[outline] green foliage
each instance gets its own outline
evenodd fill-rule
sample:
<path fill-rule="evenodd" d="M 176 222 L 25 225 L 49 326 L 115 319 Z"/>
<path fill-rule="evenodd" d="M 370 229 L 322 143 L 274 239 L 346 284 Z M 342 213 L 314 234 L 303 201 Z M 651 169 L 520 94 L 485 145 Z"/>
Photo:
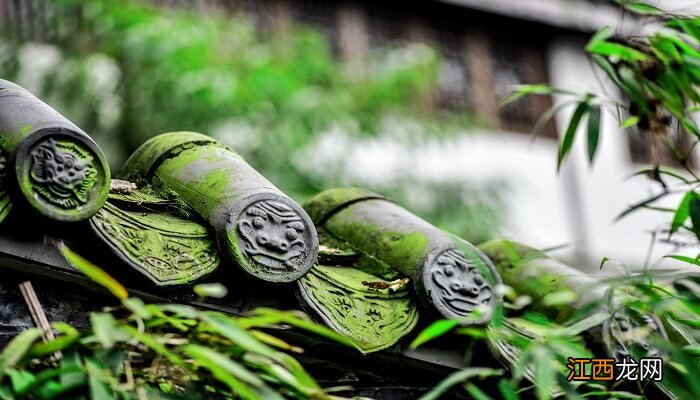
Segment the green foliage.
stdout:
<path fill-rule="evenodd" d="M 124 288 L 102 270 L 60 244 L 61 252 L 71 263 L 122 300 L 122 307 L 90 314 L 91 328 L 85 331 L 79 331 L 63 323 L 54 324 L 53 329 L 59 332 L 56 339 L 41 342 L 42 330 L 30 329 L 15 337 L 0 354 L 0 399 L 9 400 L 24 398 L 39 399 L 133 399 L 149 398 L 172 399 L 184 398 L 197 399 L 330 399 L 334 397 L 327 394 L 288 352 L 298 353 L 303 351 L 266 332 L 282 325 L 290 326 L 357 348 L 353 341 L 310 321 L 299 313 L 260 309 L 239 318 L 218 312 L 202 311 L 190 306 L 175 304 L 145 304 L 138 299 L 126 297 Z"/>
<path fill-rule="evenodd" d="M 417 201 L 403 190 L 404 179 L 422 193 L 435 193 L 430 182 L 416 182 L 409 170 L 395 181 L 373 186 L 348 175 L 347 170 L 319 167 L 315 161 L 329 158 L 318 144 L 331 133 L 344 136 L 338 147 L 393 134 L 407 125 L 416 132 L 413 144 L 402 135 L 394 141 L 404 146 L 421 145 L 421 140 L 444 136 L 475 124 L 474 115 L 432 113 L 424 106 L 435 91 L 441 61 L 436 51 L 426 45 L 416 44 L 369 53 L 361 68 L 354 68 L 335 59 L 325 38 L 312 30 L 291 24 L 286 30 L 260 34 L 246 17 L 229 13 L 201 13 L 186 7 L 156 7 L 152 2 L 87 0 L 51 2 L 52 25 L 59 28 L 51 46 L 38 48 L 32 43 L 0 42 L 0 75 L 7 79 L 31 79 L 32 89 L 96 139 L 116 172 L 129 153 L 146 140 L 162 132 L 189 130 L 208 134 L 235 148 L 246 160 L 284 192 L 301 202 L 323 189 L 334 186 L 368 186 L 409 206 L 419 206 L 427 218 L 448 221 L 452 231 L 471 239 L 490 238 L 499 220 L 481 217 L 477 223 L 453 216 L 465 214 L 463 210 L 455 210 L 454 204 L 467 204 L 471 215 L 497 215 L 497 205 L 463 190 L 447 203 L 440 194 Z M 342 165 L 348 149 L 336 151 L 332 165 Z M 49 63 L 49 69 L 37 67 Z"/>
<path fill-rule="evenodd" d="M 592 163 L 597 152 L 601 126 L 601 114 L 604 109 L 617 116 L 622 129 L 637 129 L 666 148 L 684 170 L 683 172 L 661 168 L 656 159 L 654 168 L 639 171 L 661 184 L 662 191 L 628 208 L 618 218 L 640 209 L 651 209 L 674 214 L 668 231 L 669 237 L 680 232 L 700 238 L 700 181 L 689 160 L 700 136 L 694 116 L 700 105 L 700 17 L 675 15 L 640 1 L 620 0 L 621 7 L 639 17 L 649 18 L 659 26 L 644 36 L 621 36 L 609 27 L 603 28 L 591 38 L 586 48 L 594 66 L 600 69 L 623 95 L 623 99 L 608 98 L 607 92 L 579 94 L 542 84 L 517 87 L 503 102 L 508 102 L 526 95 L 555 93 L 574 98 L 575 107 L 567 129 L 560 142 L 558 169 L 571 151 L 577 130 L 583 118 L 588 114 L 588 129 L 587 140 L 589 161 Z M 656 203 L 675 193 L 684 192 L 685 196 L 676 210 L 657 207 Z M 672 139 L 673 129 L 693 143 L 687 150 L 678 145 L 688 141 Z M 555 106 L 543 116 L 548 119 L 570 102 Z M 678 255 L 677 260 L 697 264 L 694 258 Z M 665 178 L 673 178 L 681 183 L 673 182 L 673 190 Z"/>
<path fill-rule="evenodd" d="M 519 301 L 519 296 L 506 296 L 508 317 L 492 322 L 488 327 L 458 327 L 455 321 L 446 320 L 435 322 L 418 335 L 412 346 L 419 346 L 426 342 L 449 334 L 463 335 L 478 346 L 485 341 L 495 353 L 502 352 L 504 365 L 510 370 L 504 371 L 488 369 L 481 371 L 481 360 L 472 360 L 465 369 L 449 376 L 422 399 L 435 398 L 451 387 L 459 387 L 476 398 L 499 398 L 513 399 L 528 398 L 549 399 L 563 394 L 568 398 L 603 398 L 626 399 L 656 398 L 660 391 L 679 398 L 698 398 L 700 391 L 693 385 L 700 360 L 698 348 L 700 311 L 700 292 L 686 290 L 694 285 L 692 275 L 673 274 L 660 272 L 631 273 L 626 275 L 601 280 L 600 284 L 610 286 L 605 297 L 592 299 L 564 322 L 556 322 L 535 311 L 511 306 Z M 569 371 L 566 367 L 567 358 L 607 357 L 605 350 L 600 348 L 600 327 L 622 308 L 638 314 L 658 315 L 667 329 L 668 339 L 648 332 L 640 331 L 635 333 L 671 356 L 664 367 L 664 380 L 657 384 L 648 382 L 640 386 L 624 385 L 618 381 L 607 382 L 603 381 L 570 382 L 565 379 Z M 531 256 L 522 258 L 514 257 L 513 263 L 530 262 Z M 477 371 L 485 373 L 481 381 L 474 380 Z M 551 305 L 555 307 L 571 304 L 573 300 Z M 503 343 L 508 343 L 508 347 L 498 347 Z"/>

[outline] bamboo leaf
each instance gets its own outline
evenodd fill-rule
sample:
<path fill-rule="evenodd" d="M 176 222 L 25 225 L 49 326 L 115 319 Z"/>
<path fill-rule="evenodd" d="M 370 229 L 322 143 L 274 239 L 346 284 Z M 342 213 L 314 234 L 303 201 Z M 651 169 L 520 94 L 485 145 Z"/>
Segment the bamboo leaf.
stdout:
<path fill-rule="evenodd" d="M 24 331 L 14 338 L 8 343 L 0 356 L 0 378 L 5 375 L 5 369 L 14 367 L 27 353 L 30 349 L 33 343 L 42 336 L 42 330 L 35 328 L 31 328 Z"/>
<path fill-rule="evenodd" d="M 476 385 L 470 382 L 464 386 L 466 390 L 470 395 L 472 399 L 477 400 L 493 400 L 491 399 L 493 398 L 488 395 Z"/>
<path fill-rule="evenodd" d="M 95 265 L 76 253 L 66 246 L 63 242 L 58 242 L 58 249 L 67 261 L 74 267 L 85 274 L 85 275 L 111 292 L 114 296 L 123 301 L 128 298 L 128 293 L 126 289 L 107 273 Z"/>
<path fill-rule="evenodd" d="M 678 18 L 671 21 L 675 23 L 689 35 L 697 40 L 700 40 L 700 29 L 690 20 L 682 18 Z"/>
<path fill-rule="evenodd" d="M 697 257 L 695 258 L 690 257 L 681 255 L 668 255 L 663 257 L 668 258 L 669 258 L 688 263 L 693 265 L 700 266 L 700 258 Z"/>
<path fill-rule="evenodd" d="M 638 116 L 631 116 L 621 123 L 620 128 L 625 129 L 634 126 L 638 124 L 640 120 Z"/>
<path fill-rule="evenodd" d="M 620 78 L 619 78 L 617 73 L 615 69 L 610 62 L 603 57 L 599 55 L 592 54 L 591 57 L 594 61 L 606 74 L 610 78 L 612 82 L 619 86 L 621 86 Z"/>
<path fill-rule="evenodd" d="M 626 68 L 620 68 L 618 72 L 622 86 L 621 87 L 630 98 L 639 108 L 641 112 L 648 116 L 651 112 L 650 107 L 643 92 L 643 89 L 635 76 L 634 72 L 630 69 L 625 67 Z"/>
<path fill-rule="evenodd" d="M 185 362 L 177 355 L 171 351 L 149 334 L 140 332 L 140 331 L 128 325 L 122 325 L 122 329 L 130 335 L 153 350 L 157 353 L 163 356 L 171 362 L 181 367 L 186 367 Z"/>
<path fill-rule="evenodd" d="M 415 349 L 421 345 L 427 342 L 444 335 L 459 325 L 459 321 L 452 319 L 442 319 L 434 322 L 422 331 L 417 336 L 410 345 L 410 349 Z"/>
<path fill-rule="evenodd" d="M 265 344 L 291 352 L 300 354 L 304 352 L 302 348 L 292 345 L 280 339 L 265 332 L 256 330 L 250 330 L 249 333 L 258 340 Z"/>
<path fill-rule="evenodd" d="M 631 177 L 641 175 L 652 175 L 652 176 L 657 174 L 662 175 L 666 175 L 677 179 L 681 181 L 686 184 L 694 183 L 686 177 L 670 169 L 665 168 L 658 166 L 660 167 L 649 168 L 645 168 L 638 171 L 630 176 Z"/>
<path fill-rule="evenodd" d="M 688 192 L 683 198 L 675 213 L 670 230 L 669 235 L 670 236 L 678 230 L 685 222 L 689 218 L 690 214 L 690 203 L 693 196 L 693 192 Z"/>
<path fill-rule="evenodd" d="M 14 393 L 21 396 L 27 393 L 33 386 L 37 382 L 35 375 L 25 370 L 18 370 L 11 368 L 6 371 L 7 376 L 9 376 Z"/>
<path fill-rule="evenodd" d="M 504 106 L 517 100 L 525 96 L 538 94 L 539 95 L 546 95 L 555 93 L 557 90 L 551 86 L 546 84 L 534 84 L 530 85 L 519 85 L 514 88 L 513 92 L 508 95 L 500 100 L 499 103 L 500 106 Z"/>
<path fill-rule="evenodd" d="M 233 360 L 229 357 L 209 348 L 194 344 L 190 344 L 184 347 L 184 351 L 189 355 L 197 362 L 201 365 L 209 369 L 213 369 L 212 365 L 222 369 L 228 374 L 235 376 L 239 380 L 251 385 L 259 387 L 265 386 L 264 381 L 257 375 L 247 369 L 241 364 Z"/>
<path fill-rule="evenodd" d="M 623 4 L 624 8 L 634 13 L 642 15 L 662 15 L 664 12 L 659 8 L 641 1 L 624 1 Z"/>
<path fill-rule="evenodd" d="M 97 376 L 90 374 L 88 377 L 88 381 L 90 392 L 90 399 L 111 400 L 116 400 L 113 391 L 106 384 L 99 380 Z"/>
<path fill-rule="evenodd" d="M 442 398 L 441 396 L 451 388 L 456 385 L 464 382 L 472 378 L 477 377 L 482 378 L 492 376 L 498 376 L 502 375 L 503 371 L 489 368 L 465 368 L 456 372 L 454 372 L 427 393 L 422 396 L 419 400 L 436 400 Z"/>
<path fill-rule="evenodd" d="M 195 293 L 201 298 L 209 297 L 216 298 L 221 298 L 225 297 L 228 293 L 228 289 L 224 285 L 220 283 L 210 283 L 206 284 L 201 284 L 195 285 L 193 289 Z"/>
<path fill-rule="evenodd" d="M 595 313 L 565 328 L 562 332 L 563 335 L 570 336 L 575 336 L 594 327 L 601 325 L 605 321 L 610 318 L 607 313 Z"/>
<path fill-rule="evenodd" d="M 558 372 L 558 366 L 554 363 L 550 353 L 544 346 L 537 346 L 532 351 L 532 358 L 533 364 L 537 398 L 541 400 L 550 399 L 556 386 L 556 377 Z"/>
<path fill-rule="evenodd" d="M 691 197 L 689 207 L 689 214 L 691 221 L 693 225 L 693 229 L 697 237 L 700 239 L 700 195 L 694 192 L 691 192 Z"/>
<path fill-rule="evenodd" d="M 672 326 L 690 345 L 695 346 L 700 346 L 695 338 L 692 333 L 688 331 L 688 329 L 669 315 L 667 315 L 666 318 L 668 324 Z"/>
<path fill-rule="evenodd" d="M 589 162 L 592 163 L 596 153 L 599 141 L 600 131 L 601 114 L 601 110 L 600 106 L 591 106 L 589 113 L 588 124 L 587 146 L 589 158 Z"/>
<path fill-rule="evenodd" d="M 557 161 L 557 171 L 559 171 L 564 160 L 570 151 L 576 134 L 577 129 L 583 116 L 588 112 L 589 104 L 587 100 L 585 100 L 580 102 L 574 111 L 563 139 L 562 138 Z"/>
<path fill-rule="evenodd" d="M 650 204 L 664 197 L 670 193 L 668 191 L 665 191 L 646 199 L 634 204 L 618 215 L 614 220 L 617 221 L 628 215 L 633 212 Z"/>
<path fill-rule="evenodd" d="M 300 318 L 297 314 L 266 308 L 257 308 L 251 315 L 251 320 L 257 320 L 266 324 L 273 324 L 284 323 L 334 341 L 356 349 L 361 352 L 365 352 L 356 341 L 346 336 L 337 333 L 324 326 L 322 326 L 306 319 Z M 246 321 L 243 319 L 242 323 Z"/>
<path fill-rule="evenodd" d="M 75 335 L 64 335 L 52 340 L 45 343 L 39 343 L 33 346 L 28 354 L 32 357 L 42 357 L 65 349 L 77 342 L 81 337 L 78 333 Z"/>
<path fill-rule="evenodd" d="M 648 57 L 643 53 L 630 47 L 617 43 L 598 41 L 599 42 L 590 43 L 586 48 L 588 52 L 599 55 L 618 58 L 626 61 L 633 62 L 645 61 Z"/>
<path fill-rule="evenodd" d="M 202 321 L 206 323 L 210 329 L 233 342 L 247 351 L 257 353 L 274 359 L 276 353 L 273 349 L 262 343 L 253 337 L 245 330 L 236 324 L 232 318 L 221 314 L 220 313 L 206 313 L 201 317 Z"/>
<path fill-rule="evenodd" d="M 504 400 L 518 400 L 520 399 L 517 393 L 517 387 L 510 382 L 506 380 L 501 380 L 498 385 L 499 391 L 502 396 Z"/>
<path fill-rule="evenodd" d="M 110 313 L 92 313 L 90 316 L 93 332 L 96 338 L 101 345 L 108 349 L 112 348 L 115 342 L 116 325 L 117 323 L 115 318 Z"/>
<path fill-rule="evenodd" d="M 605 26 L 598 31 L 594 35 L 590 40 L 587 46 L 589 46 L 602 42 L 604 42 L 612 36 L 614 32 L 613 31 L 609 26 Z"/>
<path fill-rule="evenodd" d="M 264 391 L 267 396 L 262 397 L 260 393 L 243 382 L 243 379 L 259 388 L 266 388 L 265 383 L 241 365 L 220 355 L 214 351 L 201 346 L 193 345 L 187 345 L 185 350 L 191 357 L 203 367 L 210 371 L 215 378 L 227 386 L 243 399 L 254 400 L 262 398 L 279 399 L 284 399 L 279 394 L 271 390 Z"/>

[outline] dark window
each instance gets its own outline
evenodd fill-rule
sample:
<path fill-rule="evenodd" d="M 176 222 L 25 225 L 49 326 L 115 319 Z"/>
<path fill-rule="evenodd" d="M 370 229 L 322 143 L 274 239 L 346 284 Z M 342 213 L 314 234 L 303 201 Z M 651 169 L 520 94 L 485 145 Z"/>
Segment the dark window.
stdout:
<path fill-rule="evenodd" d="M 494 72 L 494 95 L 498 101 L 506 96 L 518 85 L 543 83 L 547 82 L 545 59 L 543 46 L 537 46 L 500 39 L 492 41 L 491 47 L 492 51 Z M 545 113 L 551 104 L 551 98 L 540 96 L 526 96 L 499 109 L 498 116 L 499 124 L 502 129 L 521 132 L 530 132 L 535 126 L 541 115 Z M 545 126 L 543 134 L 550 136 L 556 136 L 552 122 Z"/>
<path fill-rule="evenodd" d="M 438 72 L 437 92 L 436 97 L 438 107 L 443 109 L 458 110 L 468 110 L 473 108 L 473 104 L 470 96 L 470 79 L 467 61 L 467 53 L 463 34 L 453 31 L 439 30 L 435 30 L 433 39 L 436 47 L 443 61 Z"/>
<path fill-rule="evenodd" d="M 408 42 L 408 30 L 404 21 L 406 16 L 400 12 L 400 8 L 392 8 L 377 6 L 370 6 L 366 8 L 367 22 L 367 32 L 369 40 L 369 46 L 371 50 L 379 50 L 400 47 Z"/>
<path fill-rule="evenodd" d="M 291 2 L 292 12 L 292 19 L 297 23 L 308 26 L 316 30 L 323 35 L 333 54 L 338 56 L 339 52 L 339 34 L 338 27 L 339 23 L 338 12 L 338 4 L 332 1 L 325 0 L 298 0 Z"/>

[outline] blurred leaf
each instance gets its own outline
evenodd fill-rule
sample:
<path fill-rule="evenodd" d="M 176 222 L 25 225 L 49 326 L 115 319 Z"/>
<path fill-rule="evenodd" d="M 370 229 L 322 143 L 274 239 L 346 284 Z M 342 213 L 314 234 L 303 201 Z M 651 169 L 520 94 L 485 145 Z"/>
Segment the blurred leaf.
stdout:
<path fill-rule="evenodd" d="M 276 337 L 262 331 L 254 330 L 249 330 L 250 334 L 258 340 L 265 344 L 282 349 L 288 351 L 301 354 L 303 353 L 303 349 L 292 345 Z"/>
<path fill-rule="evenodd" d="M 517 392 L 517 386 L 513 385 L 510 381 L 502 379 L 498 385 L 499 392 L 504 400 L 519 400 L 520 398 Z"/>
<path fill-rule="evenodd" d="M 677 179 L 687 184 L 693 183 L 686 177 L 670 169 L 658 166 L 653 168 L 645 168 L 638 171 L 631 176 L 645 175 L 654 177 L 655 179 L 654 175 L 658 174 L 659 175 L 666 175 Z"/>
<path fill-rule="evenodd" d="M 33 357 L 41 357 L 52 354 L 65 349 L 70 346 L 77 342 L 80 338 L 80 334 L 73 334 L 71 335 L 63 335 L 58 337 L 53 340 L 43 343 L 39 343 L 33 346 L 28 354 Z"/>
<path fill-rule="evenodd" d="M 536 346 L 532 351 L 532 360 L 533 364 L 537 398 L 542 400 L 551 398 L 553 390 L 554 391 L 557 385 L 556 376 L 561 373 L 559 365 L 553 362 L 551 355 L 544 346 Z"/>
<path fill-rule="evenodd" d="M 543 305 L 548 306 L 548 307 L 561 305 L 570 304 L 574 302 L 580 298 L 579 294 L 571 290 L 565 290 L 562 290 L 545 294 L 541 301 Z"/>
<path fill-rule="evenodd" d="M 148 319 L 152 317 L 152 316 L 148 308 L 141 299 L 134 297 L 125 300 L 123 303 L 124 306 L 140 318 L 144 319 Z"/>
<path fill-rule="evenodd" d="M 590 106 L 588 123 L 587 148 L 588 148 L 589 162 L 592 163 L 595 156 L 599 140 L 600 130 L 601 114 L 601 110 L 600 106 Z"/>
<path fill-rule="evenodd" d="M 31 328 L 24 331 L 12 339 L 6 346 L 0 356 L 0 379 L 4 376 L 6 369 L 14 367 L 25 355 L 29 350 L 34 342 L 42 336 L 42 330 L 35 328 Z"/>
<path fill-rule="evenodd" d="M 610 62 L 603 57 L 599 55 L 592 54 L 591 57 L 598 66 L 603 70 L 613 83 L 621 87 L 621 82 L 617 73 L 615 69 Z"/>
<path fill-rule="evenodd" d="M 108 349 L 112 348 L 115 342 L 116 322 L 115 318 L 111 314 L 105 313 L 91 313 L 90 317 L 93 330 L 95 336 L 102 346 Z"/>
<path fill-rule="evenodd" d="M 98 377 L 93 375 L 89 375 L 88 378 L 90 393 L 90 398 L 93 399 L 108 400 L 117 399 L 111 389 L 104 383 L 100 381 Z"/>
<path fill-rule="evenodd" d="M 693 192 L 688 192 L 683 198 L 675 213 L 669 234 L 669 236 L 676 232 L 685 222 L 689 218 L 690 214 L 690 204 L 693 197 Z"/>
<path fill-rule="evenodd" d="M 651 110 L 644 93 L 643 89 L 632 70 L 626 67 L 623 67 L 618 70 L 618 76 L 620 77 L 621 87 L 630 98 L 634 104 L 638 106 L 641 112 L 645 115 L 651 114 Z"/>
<path fill-rule="evenodd" d="M 274 358 L 276 353 L 273 349 L 262 343 L 257 340 L 241 327 L 231 318 L 218 313 L 209 312 L 202 315 L 201 319 L 214 331 L 230 340 L 247 351 L 261 354 L 267 357 Z"/>
<path fill-rule="evenodd" d="M 620 128 L 624 129 L 637 125 L 639 122 L 639 117 L 637 116 L 630 116 L 632 117 L 628 117 L 625 121 L 624 120 L 620 126 Z"/>
<path fill-rule="evenodd" d="M 6 370 L 6 374 L 10 377 L 10 379 L 14 393 L 20 396 L 25 394 L 36 382 L 36 377 L 31 373 L 25 370 L 18 370 L 11 368 Z"/>
<path fill-rule="evenodd" d="M 420 400 L 434 400 L 442 398 L 441 396 L 454 386 L 458 384 L 463 383 L 470 379 L 477 377 L 482 378 L 502 375 L 503 371 L 489 368 L 475 368 L 469 367 L 453 373 L 443 380 L 436 386 L 427 393 L 420 397 Z"/>
<path fill-rule="evenodd" d="M 617 216 L 616 215 L 615 221 L 619 220 L 633 212 L 638 210 L 668 195 L 669 193 L 668 191 L 664 191 L 660 193 L 630 206 L 624 211 Z"/>
<path fill-rule="evenodd" d="M 690 201 L 688 209 L 689 215 L 693 225 L 693 229 L 699 240 L 700 238 L 700 195 L 694 192 L 691 192 L 692 195 Z"/>
<path fill-rule="evenodd" d="M 74 387 L 78 387 L 86 384 L 86 376 L 82 361 L 78 352 L 70 352 L 65 354 L 64 354 L 59 364 L 60 374 L 60 382 L 62 386 L 69 389 Z"/>
<path fill-rule="evenodd" d="M 670 258 L 675 259 L 680 261 L 698 266 L 700 266 L 700 258 L 696 257 L 696 258 L 689 257 L 681 255 L 668 255 L 663 257 L 668 258 Z"/>
<path fill-rule="evenodd" d="M 114 296 L 123 301 L 128 298 L 128 293 L 124 287 L 104 271 L 68 248 L 63 242 L 58 242 L 58 248 L 61 253 L 70 264 L 77 269 L 82 272 L 94 281 L 109 290 Z"/>
<path fill-rule="evenodd" d="M 580 122 L 583 116 L 588 112 L 590 105 L 587 99 L 580 102 L 574 111 L 563 139 L 561 141 L 557 163 L 557 171 L 559 171 L 564 160 L 570 151 Z"/>
<path fill-rule="evenodd" d="M 442 336 L 449 332 L 459 325 L 459 321 L 452 319 L 442 319 L 444 320 L 439 320 L 432 323 L 419 333 L 409 346 L 409 348 L 414 349 L 427 342 Z"/>
<path fill-rule="evenodd" d="M 277 399 L 283 399 L 283 397 L 268 388 L 264 381 L 257 375 L 247 369 L 242 365 L 226 356 L 211 349 L 198 345 L 190 344 L 184 348 L 185 352 L 193 358 L 198 363 L 208 370 L 219 380 L 237 392 L 242 398 L 254 400 L 261 398 L 261 394 L 246 385 L 251 385 L 259 389 L 266 389 L 264 398 Z"/>
<path fill-rule="evenodd" d="M 504 106 L 517 100 L 525 96 L 530 95 L 548 95 L 556 93 L 561 93 L 565 91 L 557 89 L 547 84 L 531 84 L 529 85 L 519 85 L 514 88 L 512 93 L 511 93 L 499 101 L 499 106 Z"/>
<path fill-rule="evenodd" d="M 642 61 L 646 59 L 646 55 L 636 50 L 624 45 L 607 41 L 609 39 L 613 36 L 613 31 L 608 27 L 604 27 L 593 36 L 586 47 L 586 50 L 590 53 L 599 55 L 616 57 L 631 62 Z"/>
<path fill-rule="evenodd" d="M 663 11 L 657 7 L 644 2 L 638 1 L 634 1 L 624 0 L 620 1 L 623 5 L 625 9 L 634 13 L 642 15 L 662 15 Z"/>
<path fill-rule="evenodd" d="M 610 318 L 609 314 L 600 312 L 593 314 L 569 326 L 565 327 L 562 333 L 567 336 L 575 336 L 580 334 L 585 331 L 587 331 L 594 327 L 599 326 L 605 321 Z"/>
<path fill-rule="evenodd" d="M 695 346 L 700 346 L 700 345 L 697 341 L 693 336 L 693 335 L 687 328 L 677 321 L 670 315 L 666 315 L 665 318 L 669 325 L 675 329 L 690 345 Z"/>
<path fill-rule="evenodd" d="M 609 38 L 613 36 L 614 32 L 613 31 L 609 26 L 605 26 L 597 31 L 592 37 L 589 41 L 588 45 L 595 44 L 603 42 L 606 42 Z"/>
<path fill-rule="evenodd" d="M 186 367 L 185 362 L 177 355 L 168 349 L 167 347 L 160 343 L 148 333 L 142 332 L 128 325 L 123 325 L 122 328 L 133 337 L 157 353 L 163 356 L 172 363 L 181 367 Z"/>
<path fill-rule="evenodd" d="M 199 284 L 194 286 L 194 292 L 201 298 L 209 297 L 216 298 L 221 298 L 225 297 L 228 293 L 228 289 L 224 285 L 220 283 L 209 283 L 207 284 Z"/>
<path fill-rule="evenodd" d="M 51 325 L 53 329 L 65 335 L 79 335 L 79 331 L 69 324 L 68 323 L 57 321 L 59 322 L 53 322 Z"/>
<path fill-rule="evenodd" d="M 252 320 L 257 320 L 266 324 L 275 324 L 284 323 L 331 340 L 354 348 L 359 351 L 364 352 L 364 350 L 352 339 L 346 336 L 339 334 L 332 330 L 324 326 L 317 324 L 291 313 L 267 308 L 257 308 L 250 315 Z"/>
<path fill-rule="evenodd" d="M 472 399 L 479 400 L 490 400 L 493 399 L 489 396 L 482 390 L 477 386 L 470 382 L 465 385 L 465 387 L 466 391 L 471 395 Z"/>

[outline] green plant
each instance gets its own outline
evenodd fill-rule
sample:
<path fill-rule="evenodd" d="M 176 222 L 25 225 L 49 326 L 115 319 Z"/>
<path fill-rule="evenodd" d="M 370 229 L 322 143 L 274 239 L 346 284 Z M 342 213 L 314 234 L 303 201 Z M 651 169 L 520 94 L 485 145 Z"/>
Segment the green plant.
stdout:
<path fill-rule="evenodd" d="M 601 114 L 605 110 L 618 119 L 621 129 L 637 130 L 650 140 L 654 166 L 640 170 L 636 175 L 645 175 L 659 183 L 661 190 L 656 194 L 635 204 L 620 214 L 620 218 L 638 209 L 649 209 L 673 214 L 672 222 L 665 232 L 669 240 L 673 235 L 685 234 L 680 240 L 685 245 L 693 245 L 700 236 L 700 180 L 690 160 L 700 137 L 700 130 L 694 117 L 700 106 L 700 17 L 676 15 L 640 1 L 620 0 L 621 8 L 637 18 L 645 18 L 651 32 L 640 36 L 626 36 L 606 27 L 597 32 L 585 47 L 595 72 L 604 74 L 622 97 L 615 96 L 602 87 L 599 93 L 580 93 L 544 84 L 520 86 L 500 102 L 505 105 L 523 96 L 545 94 L 558 94 L 571 99 L 555 106 L 542 116 L 543 123 L 565 107 L 575 105 L 566 130 L 560 140 L 558 159 L 558 169 L 569 155 L 580 125 L 585 121 L 589 160 L 593 164 L 601 131 Z M 676 210 L 657 206 L 657 202 L 669 195 L 686 193 Z M 678 163 L 682 171 L 661 167 L 658 155 L 663 147 Z M 668 256 L 697 266 L 700 254 L 696 258 L 676 255 Z M 542 123 L 535 127 L 536 134 Z"/>
<path fill-rule="evenodd" d="M 237 317 L 178 304 L 145 304 L 138 298 L 129 297 L 125 288 L 99 268 L 60 244 L 61 251 L 69 262 L 112 293 L 121 303 L 120 307 L 90 314 L 91 328 L 82 332 L 61 321 L 52 325 L 59 335 L 54 339 L 42 342 L 42 330 L 29 329 L 12 340 L 0 355 L 0 399 L 170 399 L 184 398 L 197 399 L 328 399 L 335 398 L 322 389 L 291 354 L 304 351 L 270 334 L 282 325 L 294 327 L 349 346 L 355 346 L 353 341 L 311 322 L 301 314 L 267 309 L 258 309 L 245 316 Z M 202 295 L 222 294 L 221 287 L 208 285 L 197 290 Z"/>
<path fill-rule="evenodd" d="M 562 393 L 569 398 L 650 398 L 662 394 L 675 398 L 700 398 L 700 387 L 696 378 L 700 372 L 699 332 L 700 307 L 695 274 L 667 273 L 657 271 L 631 272 L 618 263 L 623 272 L 620 277 L 600 280 L 609 286 L 605 298 L 593 299 L 562 324 L 556 324 L 546 317 L 527 308 L 531 299 L 515 295 L 512 289 L 506 291 L 507 319 L 497 319 L 487 328 L 459 328 L 455 321 L 438 321 L 419 334 L 413 345 L 417 346 L 449 332 L 469 336 L 472 341 L 486 340 L 495 343 L 510 338 L 519 350 L 508 361 L 513 368 L 510 373 L 485 371 L 502 377 L 497 381 L 475 388 L 473 366 L 453 375 L 425 398 L 444 392 L 446 385 L 460 385 L 475 398 L 485 399 L 495 395 L 509 399 L 518 399 L 523 395 L 546 399 Z M 549 119 L 566 107 L 574 107 L 567 126 L 559 142 L 557 169 L 567 160 L 580 126 L 584 125 L 589 162 L 594 162 L 601 133 L 601 118 L 604 110 L 616 117 L 623 129 L 637 129 L 652 140 L 656 154 L 662 145 L 678 162 L 683 171 L 661 167 L 657 158 L 651 168 L 642 169 L 637 175 L 647 175 L 662 186 L 659 193 L 634 205 L 622 213 L 620 217 L 642 208 L 666 212 L 673 217 L 666 235 L 685 235 L 682 245 L 697 247 L 700 235 L 700 181 L 689 159 L 700 135 L 694 116 L 700 104 L 700 17 L 676 15 L 637 0 L 619 0 L 622 9 L 636 18 L 645 18 L 651 27 L 650 33 L 639 36 L 626 36 L 604 27 L 592 37 L 585 48 L 597 72 L 602 72 L 622 96 L 612 96 L 602 87 L 600 93 L 580 93 L 544 84 L 519 86 L 500 102 L 503 106 L 524 96 L 556 94 L 570 99 L 554 106 L 544 114 L 532 131 L 536 135 Z M 582 354 L 602 354 L 589 346 L 581 346 L 583 334 L 590 328 L 606 320 L 613 321 L 614 311 L 625 308 L 639 314 L 658 315 L 666 327 L 669 339 L 646 333 L 650 341 L 669 355 L 662 381 L 655 385 L 591 382 L 576 385 L 563 379 L 567 370 L 561 366 L 564 359 Z M 529 330 L 541 333 L 532 337 L 518 335 L 516 344 L 503 320 L 526 320 Z M 654 203 L 672 193 L 685 193 L 679 206 L 674 209 L 658 207 Z M 699 266 L 700 253 L 696 258 L 677 255 L 667 257 Z M 686 148 L 680 146 L 682 136 L 689 138 L 693 145 Z M 601 262 L 601 269 L 612 261 L 606 258 Z M 514 258 L 513 263 L 526 261 Z"/>
<path fill-rule="evenodd" d="M 310 28 L 293 24 L 284 32 L 262 35 L 243 14 L 202 12 L 186 7 L 164 7 L 141 1 L 68 0 L 48 3 L 51 26 L 57 27 L 56 35 L 47 45 L 0 39 L 0 77 L 21 82 L 91 135 L 102 148 L 115 173 L 135 147 L 159 133 L 188 130 L 206 133 L 235 148 L 253 166 L 288 195 L 301 202 L 325 188 L 340 185 L 369 186 L 359 178 L 350 177 L 344 158 L 355 143 L 389 135 L 404 146 L 421 146 L 423 141 L 446 135 L 478 123 L 472 114 L 435 115 L 425 110 L 426 99 L 434 92 L 441 61 L 438 53 L 426 45 L 414 44 L 367 55 L 366 73 L 349 72 L 346 64 L 334 58 L 324 37 Z M 475 239 L 489 236 L 498 223 L 494 218 L 481 218 L 477 224 L 458 218 L 452 202 L 441 201 L 442 196 L 430 196 L 430 182 L 418 182 L 412 177 L 413 167 L 392 183 L 368 185 L 412 207 L 420 208 L 428 219 L 448 220 L 451 230 Z M 499 192 L 494 190 L 488 201 L 465 190 L 449 196 L 456 201 L 494 216 L 497 205 L 490 201 Z M 407 179 L 422 195 L 418 201 L 402 187 Z"/>

